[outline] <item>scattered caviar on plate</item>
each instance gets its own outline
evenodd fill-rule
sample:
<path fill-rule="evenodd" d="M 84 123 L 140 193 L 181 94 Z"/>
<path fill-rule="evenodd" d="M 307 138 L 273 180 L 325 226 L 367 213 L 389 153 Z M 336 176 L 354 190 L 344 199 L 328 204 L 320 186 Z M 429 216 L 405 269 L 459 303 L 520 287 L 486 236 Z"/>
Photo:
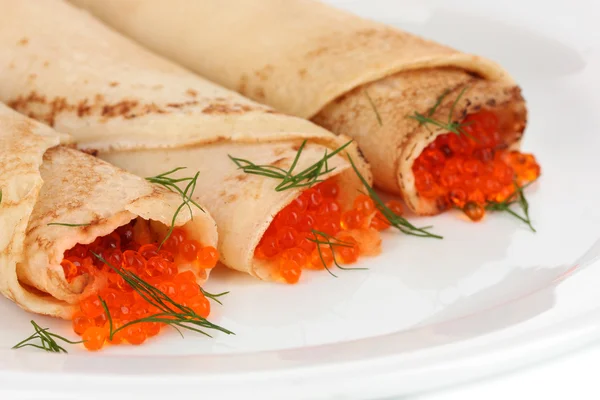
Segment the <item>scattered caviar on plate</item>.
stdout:
<path fill-rule="evenodd" d="M 377 209 L 373 201 L 369 196 L 362 194 L 357 196 L 351 209 L 343 212 L 339 200 L 339 187 L 336 180 L 332 178 L 306 190 L 286 207 L 278 213 L 260 241 L 255 251 L 255 258 L 272 262 L 282 279 L 291 284 L 298 282 L 304 269 L 319 270 L 331 267 L 334 263 L 334 258 L 340 264 L 350 264 L 356 262 L 361 255 L 371 255 L 378 254 L 380 250 L 380 242 L 379 231 L 389 228 L 390 224 Z M 387 204 L 395 213 L 402 214 L 402 207 L 399 202 L 393 201 Z M 320 244 L 318 249 L 316 241 L 321 241 L 330 236 L 333 243 L 344 243 L 331 246 Z"/>
<path fill-rule="evenodd" d="M 132 321 L 151 316 L 158 311 L 135 291 L 122 277 L 92 254 L 98 254 L 114 267 L 132 272 L 179 303 L 190 308 L 199 315 L 205 318 L 210 314 L 210 304 L 196 282 L 196 274 L 189 269 L 180 272 L 179 266 L 184 264 L 198 270 L 214 268 L 218 260 L 218 252 L 213 246 L 202 246 L 200 242 L 187 237 L 186 231 L 176 227 L 161 248 L 157 241 L 152 241 L 148 226 L 142 221 L 134 221 L 120 227 L 113 233 L 99 238 L 87 245 L 78 244 L 66 251 L 61 265 L 69 283 L 81 275 L 88 274 L 106 282 L 106 286 L 94 294 L 80 300 L 78 309 L 72 317 L 72 327 L 75 333 L 82 336 L 86 348 L 93 351 L 101 349 L 109 339 L 109 327 L 106 315 L 100 297 L 105 301 L 115 328 Z M 147 338 L 157 335 L 164 324 L 145 322 L 132 325 L 116 333 L 110 341 L 111 344 L 127 343 L 137 345 L 144 343 Z"/>
<path fill-rule="evenodd" d="M 450 132 L 438 136 L 419 156 L 413 164 L 416 188 L 420 196 L 436 202 L 441 211 L 451 207 L 461 208 L 472 221 L 481 220 L 485 214 L 485 206 L 490 203 L 501 203 L 515 195 L 515 182 L 520 186 L 537 179 L 541 172 L 540 167 L 533 155 L 507 150 L 500 133 L 498 116 L 490 111 L 481 111 L 467 116 L 461 126 L 462 133 L 458 135 Z"/>

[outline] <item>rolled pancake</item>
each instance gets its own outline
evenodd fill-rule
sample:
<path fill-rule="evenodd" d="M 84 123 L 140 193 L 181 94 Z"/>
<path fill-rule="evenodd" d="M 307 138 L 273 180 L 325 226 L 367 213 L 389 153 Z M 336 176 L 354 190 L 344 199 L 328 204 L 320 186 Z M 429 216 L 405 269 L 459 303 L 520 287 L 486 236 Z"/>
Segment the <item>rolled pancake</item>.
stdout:
<path fill-rule="evenodd" d="M 219 227 L 219 248 L 222 262 L 230 267 L 264 279 L 280 279 L 267 264 L 253 259 L 254 249 L 276 214 L 301 193 L 302 187 L 279 192 L 273 190 L 279 182 L 271 178 L 245 174 L 229 159 L 228 155 L 248 159 L 258 164 L 271 164 L 288 169 L 303 140 L 308 142 L 296 167 L 296 172 L 322 159 L 326 151 L 330 153 L 349 141 L 347 137 L 337 136 L 303 119 L 286 116 L 200 78 L 184 69 L 149 52 L 108 28 L 86 13 L 59 0 L 14 2 L 1 0 L 3 12 L 0 16 L 0 65 L 7 67 L 0 70 L 0 98 L 17 110 L 73 136 L 81 148 L 92 148 L 99 151 L 98 156 L 142 176 L 153 176 L 175 167 L 182 167 L 201 172 L 195 193 L 200 202 L 210 210 Z M 340 181 L 342 199 L 350 203 L 362 186 L 345 156 L 350 154 L 364 177 L 371 182 L 370 171 L 354 144 L 329 160 L 329 167 L 335 169 L 320 179 L 334 178 Z"/>
<path fill-rule="evenodd" d="M 436 202 L 420 197 L 415 187 L 415 178 L 411 168 L 415 159 L 424 148 L 445 132 L 406 118 L 416 112 L 425 114 L 443 93 L 450 91 L 446 101 L 434 116 L 446 120 L 452 102 L 465 87 L 469 88 L 455 109 L 452 118 L 458 120 L 481 110 L 491 110 L 502 117 L 503 141 L 516 149 L 526 124 L 525 103 L 515 82 L 501 66 L 485 58 L 464 53 L 386 25 L 365 19 L 312 0 L 207 0 L 192 2 L 185 0 L 69 0 L 87 9 L 112 26 L 151 49 L 222 85 L 286 113 L 312 120 L 335 133 L 347 135 L 355 139 L 372 167 L 375 184 L 388 191 L 402 195 L 411 209 L 420 214 L 433 214 L 442 210 Z"/>
<path fill-rule="evenodd" d="M 519 88 L 514 86 L 506 86 L 473 76 L 462 70 L 451 68 L 436 68 L 402 72 L 356 88 L 333 101 L 313 118 L 315 122 L 336 132 L 343 132 L 351 136 L 359 143 L 372 168 L 377 186 L 385 190 L 402 196 L 409 207 L 415 212 L 422 215 L 433 215 L 445 210 L 448 206 L 420 196 L 415 184 L 414 162 L 439 135 L 447 134 L 448 130 L 425 124 L 421 124 L 407 117 L 415 112 L 425 114 L 443 93 L 448 93 L 431 117 L 439 121 L 446 121 L 454 106 L 453 121 L 462 121 L 467 115 L 490 109 L 499 117 L 502 140 L 511 149 L 518 149 L 526 123 L 527 112 Z M 463 90 L 467 90 L 456 105 L 455 101 Z"/>
<path fill-rule="evenodd" d="M 70 318 L 79 300 L 99 289 L 101 283 L 85 273 L 68 283 L 61 264 L 64 252 L 77 244 L 88 244 L 137 218 L 150 221 L 158 233 L 164 233 L 170 225 L 176 210 L 182 202 L 181 196 L 80 151 L 64 146 L 70 139 L 46 126 L 16 113 L 0 103 L 0 188 L 3 192 L 0 207 L 0 292 L 26 310 L 63 318 Z M 217 241 L 216 225 L 208 213 L 194 210 L 192 214 L 185 212 L 179 213 L 173 225 L 183 227 L 189 236 L 206 245 L 215 246 Z M 204 271 L 196 271 L 199 284 L 207 278 Z M 86 224 L 81 226 L 48 225 L 53 224 Z"/>

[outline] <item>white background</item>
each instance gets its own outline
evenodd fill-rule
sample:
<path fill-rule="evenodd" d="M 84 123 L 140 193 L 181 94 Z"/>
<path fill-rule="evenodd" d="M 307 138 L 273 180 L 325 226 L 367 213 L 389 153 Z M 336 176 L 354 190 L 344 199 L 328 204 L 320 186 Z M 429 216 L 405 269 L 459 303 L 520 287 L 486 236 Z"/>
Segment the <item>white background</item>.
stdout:
<path fill-rule="evenodd" d="M 228 307 L 222 316 L 225 325 L 243 333 L 227 343 L 223 337 L 211 342 L 189 339 L 184 342 L 175 337 L 165 337 L 153 344 L 139 348 L 123 348 L 100 355 L 70 355 L 65 358 L 47 358 L 45 354 L 26 354 L 0 351 L 0 399 L 15 399 L 17 389 L 22 399 L 80 399 L 89 396 L 105 399 L 125 398 L 134 399 L 133 392 L 141 394 L 147 399 L 172 397 L 183 398 L 185 390 L 195 390 L 190 394 L 197 398 L 204 394 L 208 398 L 254 398 L 249 390 L 255 389 L 271 395 L 262 398 L 286 398 L 282 393 L 298 398 L 310 398 L 317 394 L 337 399 L 375 396 L 379 393 L 399 393 L 412 387 L 412 392 L 440 385 L 447 381 L 462 381 L 477 374 L 483 375 L 504 372 L 505 374 L 482 381 L 445 389 L 437 393 L 414 395 L 401 398 L 425 400 L 468 399 L 486 400 L 490 398 L 513 399 L 563 398 L 568 399 L 600 398 L 600 392 L 597 387 L 600 362 L 600 347 L 588 343 L 584 349 L 580 348 L 586 340 L 596 339 L 599 335 L 600 312 L 594 312 L 600 304 L 600 265 L 596 264 L 572 280 L 567 280 L 555 291 L 547 291 L 554 297 L 543 297 L 541 292 L 539 298 L 555 299 L 552 308 L 539 313 L 539 319 L 511 325 L 511 321 L 492 332 L 486 332 L 483 328 L 492 326 L 484 315 L 495 315 L 482 304 L 466 304 L 467 306 L 481 309 L 482 314 L 465 321 L 451 322 L 446 325 L 446 330 L 434 330 L 431 339 L 432 347 L 420 352 L 422 358 L 405 356 L 400 352 L 386 363 L 365 359 L 360 368 L 357 362 L 328 368 L 329 356 L 339 356 L 335 351 L 340 341 L 345 352 L 353 339 L 362 339 L 399 331 L 404 328 L 396 321 L 404 317 L 406 327 L 410 327 L 424 317 L 424 313 L 416 309 L 417 300 L 424 300 L 431 290 L 404 290 L 405 294 L 414 293 L 413 298 L 396 298 L 399 312 L 392 318 L 383 318 L 370 312 L 382 304 L 382 299 L 372 294 L 380 295 L 382 285 L 389 284 L 397 291 L 399 286 L 393 278 L 401 278 L 392 274 L 399 271 L 391 262 L 386 271 L 381 264 L 369 276 L 371 286 L 363 285 L 362 275 L 345 276 L 343 281 L 332 281 L 327 277 L 314 278 L 310 285 L 293 288 L 273 287 L 265 290 L 266 284 L 240 282 L 226 303 Z M 561 74 L 566 70 L 580 68 L 556 56 L 556 50 L 567 55 L 575 53 L 595 62 L 587 66 L 599 67 L 600 19 L 600 4 L 599 0 L 575 1 L 543 0 L 496 0 L 492 1 L 460 0 L 433 1 L 421 0 L 402 1 L 386 0 L 329 0 L 338 5 L 345 6 L 365 16 L 379 19 L 383 16 L 390 18 L 385 22 L 393 22 L 393 13 L 385 11 L 400 4 L 405 5 L 402 17 L 406 21 L 413 22 L 417 30 L 420 23 L 428 18 L 428 8 L 442 6 L 461 15 L 483 15 L 490 19 L 502 22 L 506 21 L 515 27 L 514 32 L 506 25 L 497 41 L 492 36 L 488 46 L 481 47 L 481 37 L 461 33 L 460 19 L 448 19 L 437 22 L 446 24 L 439 32 L 448 32 L 447 37 L 433 39 L 448 39 L 450 44 L 496 58 L 511 71 L 515 69 L 515 76 L 531 94 L 530 108 L 534 112 L 530 123 L 534 133 L 526 139 L 534 152 L 542 139 L 549 140 L 577 133 L 578 129 L 585 128 L 588 135 L 584 141 L 569 140 L 564 142 L 571 165 L 576 161 L 591 162 L 597 167 L 598 156 L 585 143 L 592 143 L 600 134 L 598 126 L 592 126 L 595 109 L 588 110 L 584 113 L 581 107 L 590 105 L 592 100 L 597 99 L 600 88 L 589 88 L 588 84 L 593 74 L 579 81 L 574 77 L 554 86 L 551 79 Z M 535 242 L 526 232 L 517 231 L 514 237 L 512 252 L 502 264 L 489 264 L 468 275 L 457 284 L 445 284 L 444 279 L 453 282 L 452 276 L 427 276 L 426 283 L 438 279 L 441 288 L 439 300 L 451 303 L 458 299 L 466 299 L 478 303 L 479 298 L 471 293 L 486 292 L 497 281 L 502 282 L 503 276 L 491 276 L 496 272 L 510 272 L 509 268 L 501 269 L 513 263 L 511 257 L 527 266 L 535 266 L 544 256 L 553 260 L 544 260 L 544 264 L 551 266 L 555 263 L 572 262 L 571 256 L 578 256 L 589 246 L 583 240 L 594 241 L 595 221 L 599 219 L 600 193 L 594 188 L 581 184 L 581 190 L 587 189 L 588 199 L 570 199 L 567 195 L 563 198 L 589 208 L 579 210 L 585 217 L 588 231 L 581 238 L 570 232 L 560 237 L 553 236 L 557 229 L 556 222 L 543 216 L 556 217 L 556 210 L 565 204 L 559 200 L 560 191 L 554 191 L 551 179 L 546 179 L 540 192 L 532 196 L 539 221 L 540 233 L 538 238 L 547 238 L 549 242 L 537 243 L 543 251 L 535 254 L 523 250 L 525 243 L 520 237 Z M 212 368 L 220 360 L 227 361 L 226 352 L 241 353 L 245 351 L 257 351 L 251 355 L 251 368 L 256 370 L 260 360 L 266 366 L 282 360 L 281 371 L 274 370 L 266 377 L 248 372 L 237 376 L 225 367 L 220 381 L 207 374 L 203 375 L 203 368 Z M 22 327 L 27 325 L 29 316 L 7 306 L 1 310 L 5 322 L 0 328 L 0 341 L 7 347 L 23 337 Z M 293 354 L 294 358 L 288 358 L 289 363 L 303 361 L 310 367 L 308 371 L 300 371 L 295 377 L 285 371 L 278 375 L 286 367 L 285 356 L 291 353 L 284 349 L 299 345 L 313 345 L 332 343 L 333 351 L 313 359 L 307 354 Z M 522 294 L 522 290 L 533 291 L 547 285 L 540 281 L 539 275 L 517 275 L 518 281 L 509 281 L 510 285 L 502 286 L 502 291 L 490 293 L 498 298 L 488 299 L 492 303 Z M 311 309 L 306 305 L 306 299 L 318 302 L 325 300 L 332 304 L 331 289 L 335 284 L 340 288 L 336 295 L 344 313 L 338 313 L 339 321 L 334 319 L 335 315 L 323 314 L 322 320 L 310 321 L 316 315 L 314 310 L 327 309 L 322 307 Z M 299 308 L 297 316 L 291 316 L 292 322 L 281 323 L 279 331 L 269 324 L 275 321 L 274 316 L 281 314 L 272 300 L 274 298 L 283 303 L 304 304 L 305 309 Z M 189 356 L 189 364 L 173 363 L 173 368 L 187 368 L 182 374 L 166 382 L 161 382 L 165 366 L 176 353 L 187 356 L 194 347 L 199 354 Z M 442 229 L 445 221 L 449 231 L 456 233 L 455 240 L 468 240 L 457 228 L 473 236 L 482 235 L 482 231 L 459 225 L 449 216 L 440 216 L 435 224 Z M 434 333 L 450 334 L 458 328 L 473 328 L 474 335 L 467 340 L 458 340 L 450 346 L 434 346 L 445 336 Z M 364 324 L 372 327 L 372 332 L 365 328 L 360 332 L 354 329 L 352 315 L 358 310 L 362 318 L 373 317 L 381 326 L 389 323 L 389 327 Z M 529 40 L 526 47 L 523 40 L 527 31 L 568 44 L 568 48 L 554 48 L 552 42 Z M 487 225 L 496 235 L 502 230 L 514 230 L 512 222 L 494 217 Z M 564 259 L 557 260 L 546 248 L 559 246 L 567 241 L 574 251 L 564 251 Z M 249 322 L 244 319 L 262 302 L 272 306 L 272 316 L 263 311 Z M 562 127 L 572 128 L 572 132 L 557 131 L 556 125 L 547 122 L 545 118 L 558 117 L 550 114 L 564 113 L 560 121 Z M 139 379 L 125 375 L 124 366 L 135 364 L 136 358 L 139 364 Z M 530 365 L 552 355 L 567 352 L 558 358 L 523 369 L 515 370 L 515 365 Z M 18 372 L 35 370 L 49 372 L 62 372 L 56 376 L 49 375 L 32 377 Z M 464 264 L 464 260 L 457 255 L 454 260 L 447 260 L 445 272 L 450 275 L 457 271 L 451 261 Z M 414 255 L 415 261 L 410 270 L 418 272 L 417 261 L 427 258 L 427 252 L 420 250 Z M 564 171 L 566 167 L 548 162 L 544 167 L 546 172 Z M 398 340 L 412 340 L 418 345 L 423 336 L 419 332 L 411 337 L 410 332 Z M 517 308 L 535 305 L 535 295 L 516 304 Z M 552 178 L 574 180 L 572 187 L 580 188 L 572 175 L 563 172 L 563 177 L 556 175 Z M 334 329 L 326 329 L 338 322 L 341 332 L 348 332 L 348 337 L 339 337 Z M 565 224 L 578 222 L 571 214 L 561 213 Z M 514 293 L 509 291 L 523 281 L 523 276 L 533 277 Z M 313 336 L 295 337 L 303 330 L 298 328 L 310 328 Z M 219 282 L 212 280 L 210 289 L 228 290 L 230 286 L 218 287 Z M 578 117 L 588 117 L 586 126 L 578 124 L 582 119 L 575 119 L 571 116 L 579 111 Z M 123 375 L 107 377 L 101 374 L 117 371 L 121 367 Z M 599 178 L 588 170 L 590 183 Z M 421 283 L 415 276 L 406 275 L 402 277 L 406 282 L 410 278 Z M 126 386 L 123 381 L 136 382 L 136 387 Z M 117 351 L 126 356 L 121 359 L 113 357 Z M 353 350 L 355 354 L 360 352 L 361 348 L 360 342 Z M 581 93 L 588 95 L 588 101 L 584 104 Z M 459 310 L 461 314 L 473 311 L 469 308 Z M 487 26 L 483 23 L 478 26 L 483 32 Z M 370 287 L 373 292 L 364 293 L 365 287 Z M 220 395 L 226 389 L 231 397 Z M 444 319 L 452 320 L 453 315 L 444 315 Z M 356 367 L 350 374 L 345 367 Z M 569 318 L 580 312 L 576 321 Z M 253 299 L 252 310 L 249 304 L 248 297 Z M 483 245 L 481 251 L 489 256 L 488 252 Z M 550 149 L 546 149 L 546 154 L 555 155 Z M 294 301 L 294 296 L 301 299 L 304 303 Z M 215 364 L 207 364 L 206 359 L 215 361 Z M 477 20 L 470 18 L 469 23 L 476 24 Z M 582 227 L 578 226 L 577 234 L 581 235 Z M 357 300 L 363 288 L 362 301 Z M 350 301 L 355 301 L 356 305 L 346 306 Z M 262 326 L 255 319 L 264 319 Z M 278 336 L 276 341 L 266 335 Z M 414 321 L 409 318 L 412 311 L 414 315 Z M 547 91 L 546 84 L 554 89 Z M 476 336 L 481 331 L 487 335 Z M 530 67 L 518 69 L 524 64 Z M 237 391 L 239 397 L 230 394 Z M 52 327 L 60 328 L 57 322 Z M 584 292 L 590 296 L 582 298 Z M 454 245 L 450 238 L 447 243 Z M 554 90 L 564 90 L 558 94 Z M 277 296 L 285 291 L 285 296 Z M 393 257 L 388 254 L 389 259 L 393 261 Z M 595 82 L 599 81 L 596 73 Z M 553 248 L 555 254 L 560 252 Z M 574 328 L 577 321 L 578 330 Z M 396 366 L 396 370 L 388 365 Z"/>

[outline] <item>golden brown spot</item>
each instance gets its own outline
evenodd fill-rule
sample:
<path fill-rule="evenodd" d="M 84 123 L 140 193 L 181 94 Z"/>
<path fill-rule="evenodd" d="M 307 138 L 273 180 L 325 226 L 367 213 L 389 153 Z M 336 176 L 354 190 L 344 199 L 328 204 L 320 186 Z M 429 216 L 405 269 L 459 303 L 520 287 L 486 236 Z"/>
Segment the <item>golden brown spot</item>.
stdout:
<path fill-rule="evenodd" d="M 235 194 L 231 194 L 226 197 L 224 201 L 228 203 L 235 201 L 237 199 L 237 195 Z"/>
<path fill-rule="evenodd" d="M 301 141 L 300 143 L 296 143 L 291 146 L 292 150 L 295 150 L 293 151 L 298 152 L 300 149 L 302 145 Z"/>
<path fill-rule="evenodd" d="M 102 117 L 109 117 L 124 116 L 130 113 L 131 110 L 139 105 L 139 102 L 136 100 L 124 100 L 113 105 L 105 105 L 102 109 Z"/>
<path fill-rule="evenodd" d="M 35 80 L 37 77 L 38 76 L 34 73 L 32 73 L 28 75 L 28 80 L 31 81 Z"/>
<path fill-rule="evenodd" d="M 286 150 L 284 148 L 278 147 L 274 149 L 273 152 L 275 156 L 279 156 L 283 154 Z"/>
<path fill-rule="evenodd" d="M 26 37 L 24 37 L 18 41 L 17 44 L 20 46 L 25 46 L 29 43 L 29 39 Z"/>
<path fill-rule="evenodd" d="M 160 114 L 165 114 L 169 113 L 167 111 L 162 109 L 155 103 L 150 103 L 150 104 L 143 106 L 142 113 L 145 114 L 153 114 L 151 113 Z M 136 114 L 130 114 L 134 116 L 135 118 Z"/>
<path fill-rule="evenodd" d="M 220 104 L 212 104 L 204 108 L 201 112 L 205 114 L 242 114 L 256 109 L 248 105 L 235 103 L 231 104 Z"/>
<path fill-rule="evenodd" d="M 79 101 L 73 104 L 68 103 L 65 97 L 57 97 L 51 100 L 33 90 L 28 96 L 20 96 L 13 100 L 8 102 L 9 106 L 22 113 L 27 115 L 31 118 L 41 121 L 53 126 L 56 118 L 59 114 L 70 113 L 75 113 L 79 118 L 87 116 L 96 115 L 106 118 L 121 117 L 129 119 L 149 114 L 164 114 L 168 112 L 161 108 L 154 103 L 146 104 L 142 104 L 137 100 L 123 100 L 119 102 L 111 104 L 104 101 L 104 96 L 99 94 L 95 96 L 93 102 L 86 98 Z"/>
<path fill-rule="evenodd" d="M 49 61 L 45 61 L 43 64 L 43 67 L 47 67 L 51 64 L 50 63 Z"/>
<path fill-rule="evenodd" d="M 13 100 L 8 102 L 7 105 L 12 108 L 18 111 L 22 112 L 26 112 L 29 114 L 37 115 L 34 112 L 27 109 L 28 106 L 36 104 L 46 104 L 46 96 L 38 95 L 34 90 L 26 97 L 20 96 Z"/>
<path fill-rule="evenodd" d="M 91 107 L 88 104 L 88 99 L 83 99 L 85 100 L 80 101 L 77 106 L 77 115 L 78 117 L 82 117 L 90 114 Z"/>
<path fill-rule="evenodd" d="M 194 98 L 196 98 L 198 94 L 198 92 L 196 90 L 192 89 L 188 89 L 186 92 L 186 94 Z"/>
<path fill-rule="evenodd" d="M 238 89 L 237 91 L 242 94 L 246 94 L 248 82 L 248 76 L 245 74 L 243 74 L 240 79 L 240 81 L 238 85 Z"/>
<path fill-rule="evenodd" d="M 255 89 L 255 97 L 259 99 L 265 99 L 265 93 L 263 88 L 261 87 L 259 87 Z"/>
<path fill-rule="evenodd" d="M 265 81 L 272 75 L 274 68 L 272 65 L 268 64 L 259 70 L 255 71 L 255 75 L 259 80 L 264 81 Z"/>
<path fill-rule="evenodd" d="M 324 54 L 327 52 L 328 52 L 329 48 L 326 46 L 322 46 L 309 52 L 306 55 L 307 58 L 315 58 Z"/>
<path fill-rule="evenodd" d="M 286 157 L 282 157 L 284 158 L 280 158 L 273 162 L 269 164 L 269 165 L 277 167 L 281 167 L 286 163 L 287 159 Z"/>
<path fill-rule="evenodd" d="M 170 192 L 169 190 L 161 186 L 155 185 L 152 186 L 152 190 L 149 194 L 136 198 L 138 199 L 132 199 L 129 204 L 134 204 L 132 203 L 138 202 L 145 199 L 162 199 L 164 195 Z"/>
<path fill-rule="evenodd" d="M 176 103 L 169 103 L 168 102 L 167 107 L 176 108 L 183 108 L 183 107 L 196 105 L 199 103 L 196 101 L 186 101 L 188 102 Z"/>
<path fill-rule="evenodd" d="M 242 174 L 244 175 L 238 175 L 234 178 L 238 181 L 242 182 L 248 179 L 248 175 L 246 174 Z"/>
<path fill-rule="evenodd" d="M 49 103 L 50 109 L 49 113 L 45 116 L 44 120 L 49 126 L 54 126 L 56 116 L 64 111 L 68 110 L 69 106 L 66 101 L 66 98 L 62 97 L 56 97 Z"/>
<path fill-rule="evenodd" d="M 119 83 L 115 81 L 113 81 L 109 83 L 110 88 L 111 87 L 115 87 L 119 85 Z"/>
<path fill-rule="evenodd" d="M 307 69 L 305 68 L 303 68 L 298 71 L 299 78 L 303 79 L 305 78 L 307 74 Z"/>

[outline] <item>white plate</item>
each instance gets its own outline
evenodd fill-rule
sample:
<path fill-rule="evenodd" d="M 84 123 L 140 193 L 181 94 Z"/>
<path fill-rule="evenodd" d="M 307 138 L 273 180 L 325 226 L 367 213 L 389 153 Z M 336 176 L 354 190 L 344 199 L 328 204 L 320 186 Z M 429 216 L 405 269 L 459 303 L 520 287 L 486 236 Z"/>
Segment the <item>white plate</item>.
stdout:
<path fill-rule="evenodd" d="M 486 55 L 505 65 L 522 85 L 531 112 L 523 149 L 535 152 L 543 168 L 543 177 L 528 193 L 537 235 L 507 215 L 492 215 L 480 224 L 468 223 L 455 214 L 416 219 L 417 224 L 435 224 L 435 232 L 445 235 L 444 241 L 413 238 L 390 233 L 385 235 L 383 256 L 363 262 L 368 271 L 339 271 L 337 280 L 325 273 L 307 274 L 298 286 L 262 283 L 236 273 L 216 270 L 207 287 L 211 291 L 231 290 L 223 307 L 215 307 L 212 320 L 236 332 L 236 336 L 217 335 L 213 340 L 188 334 L 185 340 L 170 332 L 140 347 L 118 346 L 93 354 L 73 347 L 69 356 L 8 349 L 29 334 L 31 317 L 3 298 L 0 302 L 0 398 L 132 398 L 126 389 L 149 398 L 182 395 L 192 391 L 209 398 L 249 397 L 252 392 L 262 399 L 331 398 L 370 398 L 412 393 L 507 370 L 576 348 L 600 336 L 600 265 L 592 265 L 600 252 L 600 181 L 598 177 L 600 142 L 600 38 L 595 27 L 600 8 L 596 2 L 524 1 L 358 1 L 331 1 L 373 18 L 391 23 L 470 52 Z M 65 323 L 35 316 L 37 323 L 73 337 Z"/>

